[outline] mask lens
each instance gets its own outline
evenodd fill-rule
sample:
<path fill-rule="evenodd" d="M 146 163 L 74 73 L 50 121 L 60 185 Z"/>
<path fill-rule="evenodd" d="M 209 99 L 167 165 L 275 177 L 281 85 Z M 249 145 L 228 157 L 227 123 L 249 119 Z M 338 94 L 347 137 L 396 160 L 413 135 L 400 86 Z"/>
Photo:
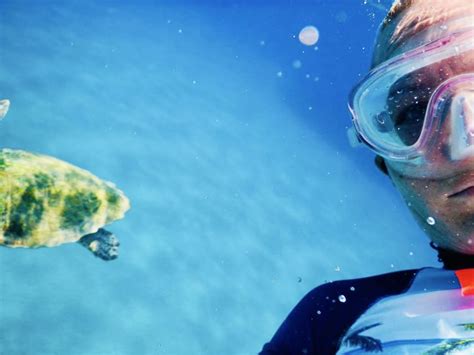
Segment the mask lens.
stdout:
<path fill-rule="evenodd" d="M 392 118 L 394 130 L 403 144 L 410 146 L 416 143 L 421 134 L 423 126 L 428 103 L 428 99 L 426 99 L 426 94 L 411 92 L 407 96 L 400 98 L 392 98 L 392 102 L 389 106 L 389 113 Z"/>

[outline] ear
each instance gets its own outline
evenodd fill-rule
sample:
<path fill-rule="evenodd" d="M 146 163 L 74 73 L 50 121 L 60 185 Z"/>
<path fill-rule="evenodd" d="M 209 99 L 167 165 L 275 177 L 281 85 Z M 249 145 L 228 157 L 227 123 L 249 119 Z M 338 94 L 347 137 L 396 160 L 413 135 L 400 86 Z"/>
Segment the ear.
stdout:
<path fill-rule="evenodd" d="M 375 158 L 375 163 L 378 169 L 386 175 L 389 176 L 388 170 L 386 164 L 384 160 L 381 156 L 377 155 Z"/>

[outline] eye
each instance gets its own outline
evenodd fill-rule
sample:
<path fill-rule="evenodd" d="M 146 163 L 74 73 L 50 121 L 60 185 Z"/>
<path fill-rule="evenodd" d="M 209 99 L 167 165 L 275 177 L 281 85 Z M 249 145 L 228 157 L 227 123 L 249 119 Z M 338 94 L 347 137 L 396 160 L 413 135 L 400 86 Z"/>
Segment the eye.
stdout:
<path fill-rule="evenodd" d="M 403 143 L 407 145 L 411 145 L 415 143 L 421 135 L 421 131 L 423 126 L 427 103 L 421 102 L 416 103 L 406 107 L 398 113 L 395 113 L 395 128 L 399 136 Z"/>

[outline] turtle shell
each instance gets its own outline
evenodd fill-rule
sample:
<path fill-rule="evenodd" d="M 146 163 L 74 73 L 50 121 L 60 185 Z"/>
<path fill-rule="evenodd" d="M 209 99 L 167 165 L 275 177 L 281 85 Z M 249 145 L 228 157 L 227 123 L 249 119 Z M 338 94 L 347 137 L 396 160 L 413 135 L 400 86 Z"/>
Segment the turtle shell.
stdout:
<path fill-rule="evenodd" d="M 111 183 L 102 180 L 87 171 L 60 160 L 51 157 L 19 150 L 3 149 L 0 152 L 0 244 L 12 247 L 30 247 L 53 246 L 64 243 L 77 241 L 86 234 L 93 233 L 106 224 L 123 217 L 130 206 L 126 196 Z"/>

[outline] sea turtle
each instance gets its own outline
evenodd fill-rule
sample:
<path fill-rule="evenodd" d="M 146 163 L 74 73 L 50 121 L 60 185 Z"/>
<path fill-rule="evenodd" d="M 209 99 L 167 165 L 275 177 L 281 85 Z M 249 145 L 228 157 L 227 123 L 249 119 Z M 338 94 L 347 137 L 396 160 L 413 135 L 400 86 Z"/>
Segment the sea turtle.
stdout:
<path fill-rule="evenodd" d="M 19 150 L 0 149 L 0 245 L 11 247 L 49 247 L 71 242 L 78 242 L 87 248 L 95 255 L 105 260 L 115 259 L 118 255 L 119 240 L 111 233 L 100 227 L 122 218 L 130 206 L 127 197 L 111 183 L 101 180 L 89 172 L 52 157 Z"/>

